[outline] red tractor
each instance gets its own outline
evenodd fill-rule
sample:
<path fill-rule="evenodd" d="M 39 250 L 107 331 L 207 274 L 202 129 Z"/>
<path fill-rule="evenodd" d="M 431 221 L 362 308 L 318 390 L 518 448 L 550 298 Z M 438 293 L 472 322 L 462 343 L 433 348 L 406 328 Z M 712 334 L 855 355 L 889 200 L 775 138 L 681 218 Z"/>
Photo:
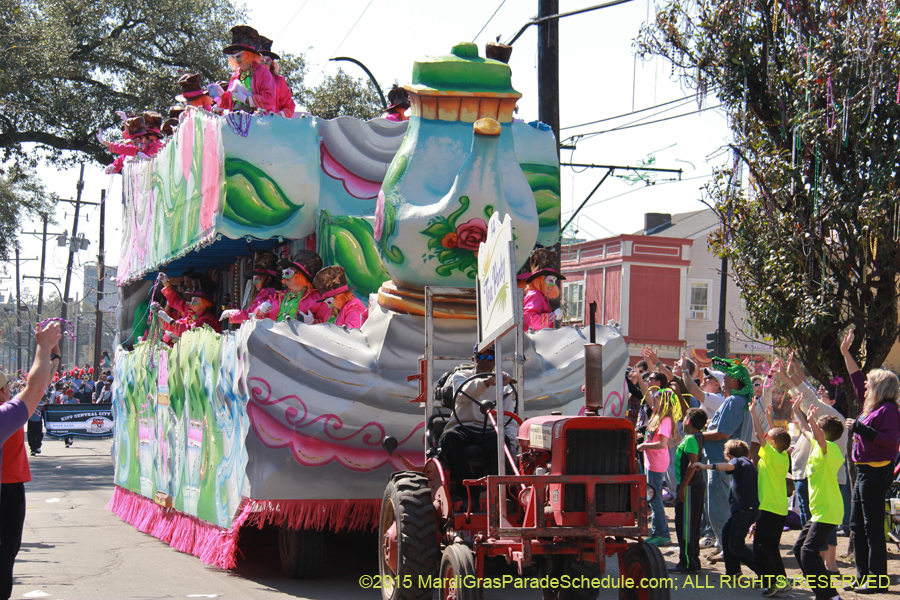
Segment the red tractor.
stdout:
<path fill-rule="evenodd" d="M 428 600 L 439 586 L 441 598 L 480 599 L 485 588 L 517 585 L 512 579 L 484 579 L 487 558 L 502 557 L 527 579 L 538 580 L 545 599 L 596 599 L 601 588 L 616 588 L 620 598 L 669 599 L 668 573 L 659 549 L 641 540 L 647 533 L 646 477 L 636 472 L 634 425 L 628 419 L 597 416 L 564 416 L 557 414 L 523 420 L 508 411 L 503 419 L 517 419 L 519 455 L 506 454 L 516 474 L 500 476 L 489 474 L 463 482 L 470 495 L 465 502 L 451 496 L 453 477 L 441 459 L 438 446 L 443 428 L 450 416 L 440 405 L 427 417 L 425 466 L 418 468 L 404 458 L 409 470 L 392 474 L 385 490 L 380 520 L 380 575 L 384 600 Z M 619 578 L 605 577 L 606 556 L 618 556 Z M 477 401 L 496 432 L 497 424 L 493 403 Z M 397 442 L 387 437 L 382 444 L 389 453 L 395 449 Z M 472 497 L 486 490 L 485 503 L 472 502 Z"/>

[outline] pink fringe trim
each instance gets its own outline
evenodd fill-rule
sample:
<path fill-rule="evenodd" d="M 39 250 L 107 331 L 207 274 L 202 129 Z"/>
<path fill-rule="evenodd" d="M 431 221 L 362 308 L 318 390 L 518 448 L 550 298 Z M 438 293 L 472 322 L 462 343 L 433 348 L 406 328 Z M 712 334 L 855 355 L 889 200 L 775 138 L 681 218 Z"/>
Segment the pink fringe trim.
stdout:
<path fill-rule="evenodd" d="M 143 496 L 116 485 L 114 493 L 106 508 L 142 532 L 147 533 L 169 544 L 178 550 L 197 556 L 206 564 L 226 569 L 235 569 L 241 527 L 256 527 L 261 530 L 267 523 L 277 526 L 286 525 L 293 529 L 310 529 L 340 531 L 371 531 L 377 527 L 381 505 L 381 500 L 262 500 L 244 499 L 230 529 L 225 529 L 173 509 L 163 507 Z"/>

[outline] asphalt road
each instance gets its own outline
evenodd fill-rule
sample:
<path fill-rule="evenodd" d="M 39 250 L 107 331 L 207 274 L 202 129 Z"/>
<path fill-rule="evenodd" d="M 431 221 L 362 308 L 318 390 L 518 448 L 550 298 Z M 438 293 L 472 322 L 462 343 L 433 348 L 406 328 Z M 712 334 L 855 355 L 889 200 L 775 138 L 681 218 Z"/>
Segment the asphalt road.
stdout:
<path fill-rule="evenodd" d="M 360 578 L 377 574 L 376 535 L 336 536 L 326 544 L 325 577 L 314 581 L 296 581 L 281 575 L 274 530 L 243 532 L 240 548 L 243 556 L 234 572 L 208 567 L 195 557 L 177 551 L 153 537 L 139 532 L 104 509 L 113 492 L 113 470 L 109 440 L 78 441 L 68 450 L 62 442 L 47 439 L 41 455 L 30 459 L 33 481 L 27 484 L 27 514 L 22 546 L 16 565 L 13 598 L 82 599 L 204 598 L 249 599 L 306 598 L 316 600 L 378 600 L 380 591 L 360 588 Z M 760 598 L 761 590 L 730 587 L 721 580 L 722 567 L 711 567 L 688 585 L 684 576 L 674 577 L 672 597 L 711 600 Z M 504 589 L 486 591 L 486 600 L 540 600 L 540 590 L 517 591 L 512 583 Z M 781 542 L 789 575 L 796 574 L 796 560 L 786 554 L 797 534 L 789 531 Z M 677 548 L 662 549 L 670 566 L 677 558 Z M 900 573 L 900 562 L 895 547 L 889 569 Z M 810 591 L 794 591 L 791 597 L 803 599 L 814 597 Z M 847 538 L 839 538 L 839 555 L 846 551 Z M 616 598 L 615 591 L 601 591 L 600 598 Z M 840 562 L 842 573 L 851 574 L 853 566 Z M 608 562 L 608 573 L 617 575 L 616 563 Z M 900 597 L 896 592 L 879 598 Z"/>

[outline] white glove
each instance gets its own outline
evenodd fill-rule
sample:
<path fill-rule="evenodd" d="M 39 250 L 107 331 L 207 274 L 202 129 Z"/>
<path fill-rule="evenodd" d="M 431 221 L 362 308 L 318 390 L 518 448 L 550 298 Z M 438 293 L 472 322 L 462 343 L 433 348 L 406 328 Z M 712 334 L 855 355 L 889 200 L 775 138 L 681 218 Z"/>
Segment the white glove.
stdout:
<path fill-rule="evenodd" d="M 164 311 L 159 311 L 158 313 L 158 317 L 163 321 L 169 324 L 173 323 L 173 319 Z"/>
<path fill-rule="evenodd" d="M 238 314 L 241 310 L 233 309 L 228 309 L 230 310 L 225 310 L 221 312 L 220 320 L 230 319 Z"/>
<path fill-rule="evenodd" d="M 271 303 L 267 301 L 264 301 L 258 308 L 257 312 L 261 314 L 267 314 L 273 308 Z"/>
<path fill-rule="evenodd" d="M 556 308 L 552 313 L 554 317 L 555 320 L 558 321 L 562 320 L 563 316 L 563 312 L 561 308 Z"/>
<path fill-rule="evenodd" d="M 115 164 L 110 164 L 105 168 L 104 172 L 107 174 L 113 174 L 117 173 Z"/>
<path fill-rule="evenodd" d="M 150 158 L 148 155 L 143 152 L 140 152 L 140 150 L 137 154 L 137 158 L 141 160 L 149 160 Z"/>
<path fill-rule="evenodd" d="M 127 120 L 127 114 L 123 111 L 119 110 L 121 111 L 115 111 L 115 114 L 118 115 L 123 122 Z"/>
<path fill-rule="evenodd" d="M 232 95 L 235 100 L 244 104 L 249 104 L 249 100 L 251 95 L 244 85 L 238 82 L 236 82 L 232 88 Z"/>
<path fill-rule="evenodd" d="M 312 315 L 311 311 L 307 311 L 305 312 L 299 314 L 305 324 L 313 324 L 316 318 Z"/>
<path fill-rule="evenodd" d="M 105 139 L 103 135 L 102 129 L 98 128 L 98 130 L 96 134 L 96 136 L 98 140 L 102 145 L 105 140 Z"/>
<path fill-rule="evenodd" d="M 207 87 L 207 91 L 216 99 L 217 99 L 224 95 L 224 90 L 219 84 L 215 83 L 210 83 Z"/>

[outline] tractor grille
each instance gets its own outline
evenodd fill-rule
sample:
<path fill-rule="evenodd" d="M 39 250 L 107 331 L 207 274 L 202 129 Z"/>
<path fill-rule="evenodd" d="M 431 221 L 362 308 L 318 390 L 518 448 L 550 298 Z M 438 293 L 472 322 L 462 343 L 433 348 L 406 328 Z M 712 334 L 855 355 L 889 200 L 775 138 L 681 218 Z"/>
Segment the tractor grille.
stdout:
<path fill-rule="evenodd" d="M 572 475 L 626 475 L 632 472 L 630 461 L 630 447 L 633 443 L 629 430 L 568 430 L 566 434 L 567 447 L 565 473 Z M 628 512 L 631 508 L 631 486 L 627 484 L 597 484 L 595 488 L 596 508 L 597 512 Z M 586 499 L 583 484 L 566 484 L 564 490 L 564 511 L 579 512 L 584 511 Z"/>

